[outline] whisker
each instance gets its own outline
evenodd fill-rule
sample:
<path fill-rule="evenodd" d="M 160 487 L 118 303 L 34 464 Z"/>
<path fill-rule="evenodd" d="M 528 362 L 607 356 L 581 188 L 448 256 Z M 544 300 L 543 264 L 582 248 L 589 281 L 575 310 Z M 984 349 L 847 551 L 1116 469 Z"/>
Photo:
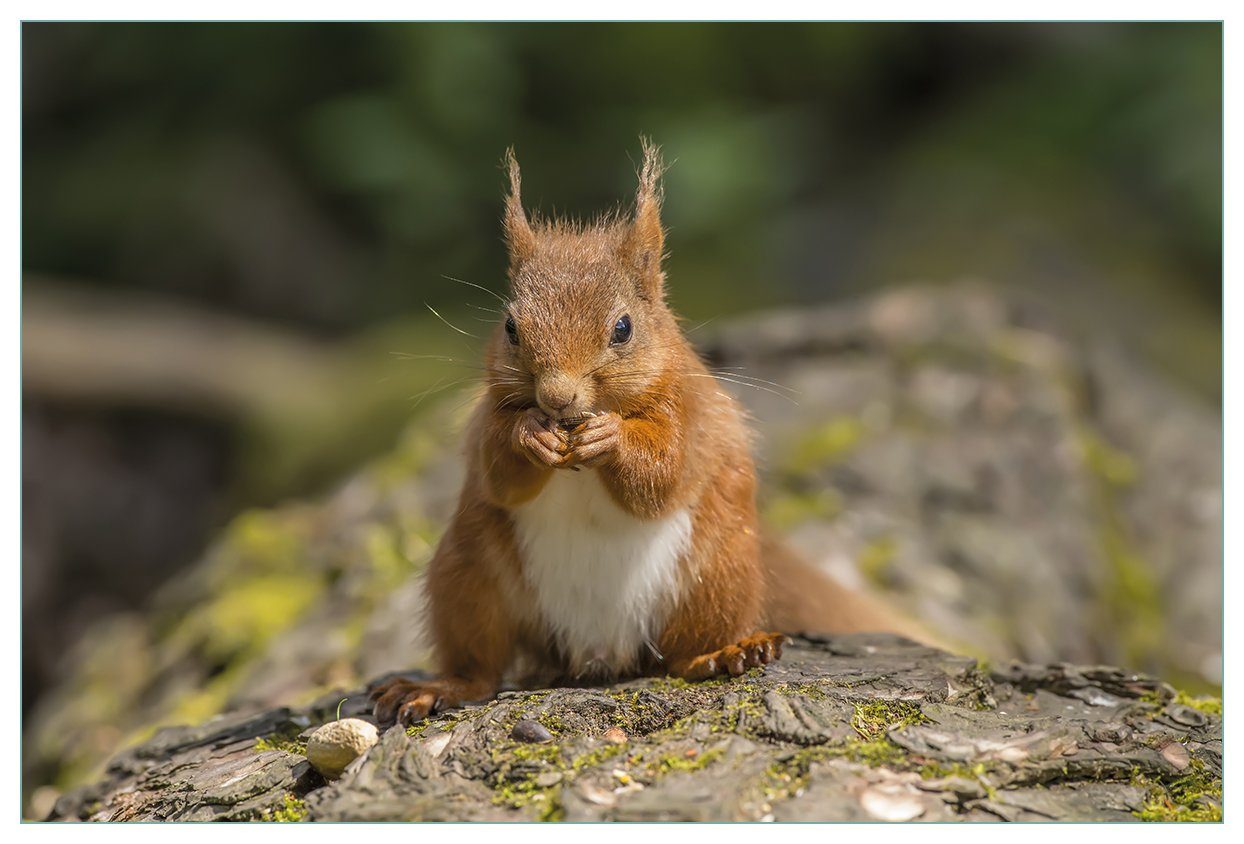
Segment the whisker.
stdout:
<path fill-rule="evenodd" d="M 448 409 L 447 414 L 451 415 L 456 413 L 466 406 L 473 403 L 478 402 L 481 396 L 476 394 L 470 394 L 451 408 Z"/>
<path fill-rule="evenodd" d="M 715 374 L 727 374 L 735 378 L 748 380 L 764 384 L 795 394 L 801 394 L 801 391 L 776 382 L 736 372 L 722 373 L 717 370 L 709 370 Z"/>
<path fill-rule="evenodd" d="M 748 387 L 769 393 L 790 402 L 798 407 L 798 402 L 789 396 L 776 390 L 771 389 L 762 385 L 734 380 L 732 378 L 721 375 L 693 373 L 686 373 L 686 377 L 699 377 L 712 378 L 741 386 Z"/>
<path fill-rule="evenodd" d="M 442 275 L 443 278 L 465 285 L 469 286 L 487 293 L 497 299 L 503 306 L 508 304 L 504 298 L 495 292 L 478 284 L 457 278 L 447 275 Z"/>
<path fill-rule="evenodd" d="M 413 399 L 412 410 L 418 407 L 427 396 L 438 393 L 462 383 L 477 380 L 473 378 L 468 378 L 458 379 L 447 384 L 443 383 L 446 378 L 442 378 L 431 387 L 409 398 Z"/>
<path fill-rule="evenodd" d="M 480 339 L 475 335 L 467 332 L 455 326 L 449 322 L 429 304 L 425 302 L 425 307 L 442 322 L 453 330 L 465 336 L 475 339 Z"/>
<path fill-rule="evenodd" d="M 439 355 L 425 355 L 397 352 L 389 352 L 392 356 L 400 360 L 429 360 L 444 363 L 452 364 L 457 366 L 480 370 L 484 370 L 487 368 L 480 364 L 468 362 L 462 359 Z"/>
<path fill-rule="evenodd" d="M 443 355 L 423 354 L 416 354 L 394 351 L 389 354 L 400 359 L 409 360 L 420 359 L 459 363 L 465 362 L 459 359 Z"/>

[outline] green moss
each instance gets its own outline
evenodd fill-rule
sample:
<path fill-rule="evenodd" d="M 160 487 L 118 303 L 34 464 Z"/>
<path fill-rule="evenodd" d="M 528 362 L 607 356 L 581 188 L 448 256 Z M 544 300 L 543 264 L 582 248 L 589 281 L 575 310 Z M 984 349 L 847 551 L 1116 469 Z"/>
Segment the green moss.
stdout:
<path fill-rule="evenodd" d="M 555 744 L 537 744 L 517 743 L 494 753 L 500 753 L 510 759 L 520 762 L 553 762 L 560 759 L 562 752 L 562 748 Z"/>
<path fill-rule="evenodd" d="M 1120 634 L 1129 664 L 1152 664 L 1154 657 L 1163 651 L 1166 637 L 1160 588 L 1155 578 L 1151 564 L 1142 557 L 1117 521 L 1109 521 L 1099 530 L 1099 546 L 1107 564 L 1107 573 L 1112 577 L 1103 596 L 1103 603 L 1115 629 Z"/>
<path fill-rule="evenodd" d="M 165 637 L 164 649 L 217 667 L 216 673 L 199 688 L 176 699 L 159 723 L 198 723 L 219 713 L 248 675 L 249 667 L 273 638 L 296 624 L 319 597 L 324 585 L 315 575 L 304 572 L 298 564 L 302 546 L 301 519 L 256 511 L 242 514 L 230 525 L 220 564 L 211 569 L 208 600 L 181 616 Z"/>
<path fill-rule="evenodd" d="M 897 542 L 891 537 L 882 537 L 870 541 L 861 551 L 857 560 L 857 566 L 862 575 L 875 585 L 886 586 L 889 582 L 889 574 L 897 554 Z"/>
<path fill-rule="evenodd" d="M 1148 704 L 1159 707 L 1164 707 L 1173 697 L 1163 693 L 1161 686 L 1159 688 L 1144 692 L 1138 699 L 1142 703 Z"/>
<path fill-rule="evenodd" d="M 515 809 L 522 809 L 534 803 L 550 800 L 552 788 L 541 787 L 537 782 L 537 775 L 533 774 L 513 780 L 498 778 L 493 785 L 493 795 L 492 802 L 496 805 L 504 806 Z"/>
<path fill-rule="evenodd" d="M 649 767 L 655 775 L 660 776 L 677 772 L 690 772 L 700 770 L 718 761 L 724 754 L 724 750 L 719 747 L 708 751 L 690 756 L 675 753 L 667 754 L 653 761 Z"/>
<path fill-rule="evenodd" d="M 923 779 L 941 779 L 953 777 L 974 781 L 980 784 L 991 799 L 996 795 L 996 789 L 989 777 L 990 773 L 997 767 L 997 763 L 989 762 L 981 762 L 971 766 L 958 762 L 947 764 L 935 762 L 930 762 L 921 766 L 917 771 Z"/>
<path fill-rule="evenodd" d="M 159 720 L 155 726 L 173 723 L 199 723 L 219 713 L 246 677 L 252 659 L 261 653 L 269 640 L 295 623 L 319 594 L 319 584 L 311 579 L 296 576 L 268 575 L 241 582 L 187 616 L 172 635 L 177 642 L 171 647 L 189 653 L 200 653 L 210 661 L 222 666 L 221 670 L 200 688 L 178 698 L 165 717 Z"/>
<path fill-rule="evenodd" d="M 782 463 L 783 471 L 797 475 L 839 461 L 856 448 L 864 437 L 865 429 L 863 423 L 857 418 L 844 416 L 832 419 L 810 431 L 798 440 Z"/>
<path fill-rule="evenodd" d="M 383 590 L 401 584 L 416 570 L 416 564 L 402 554 L 403 541 L 399 531 L 392 526 L 378 523 L 373 523 L 365 528 L 364 545 L 371 575 L 374 582 L 371 587 Z"/>
<path fill-rule="evenodd" d="M 820 745 L 799 750 L 786 759 L 776 763 L 767 770 L 762 783 L 762 789 L 768 799 L 782 799 L 795 795 L 805 786 L 810 767 L 817 762 L 833 759 L 842 759 L 871 767 L 885 767 L 905 770 L 914 766 L 906 751 L 890 740 L 887 735 L 889 730 L 922 723 L 926 720 L 918 705 L 909 701 L 869 701 L 855 704 L 852 725 L 861 738 L 829 745 Z"/>
<path fill-rule="evenodd" d="M 800 749 L 786 759 L 773 763 L 765 772 L 762 783 L 762 790 L 767 800 L 787 799 L 797 795 L 806 785 L 811 766 L 815 763 L 832 757 L 831 749 L 823 746 Z"/>
<path fill-rule="evenodd" d="M 530 744 L 514 742 L 506 742 L 493 749 L 491 755 L 494 762 L 498 763 L 498 769 L 492 781 L 494 804 L 521 809 L 533 804 L 541 805 L 540 815 L 547 813 L 554 798 L 553 790 L 557 786 L 541 786 L 537 780 L 549 771 L 565 772 L 569 767 L 563 763 L 563 748 L 556 744 Z"/>
<path fill-rule="evenodd" d="M 880 738 L 868 741 L 850 741 L 841 747 L 842 756 L 852 761 L 874 767 L 899 767 L 908 760 L 907 752 L 886 738 Z"/>
<path fill-rule="evenodd" d="M 269 640 L 292 625 L 306 610 L 320 593 L 320 584 L 312 578 L 297 574 L 268 574 L 242 580 L 226 587 L 211 600 L 187 616 L 174 636 L 197 645 L 207 659 L 217 662 L 227 662 L 243 654 L 260 652 Z"/>
<path fill-rule="evenodd" d="M 608 744 L 575 757 L 570 764 L 570 770 L 575 772 L 596 767 L 604 762 L 617 756 L 626 749 L 625 745 L 615 744 Z"/>
<path fill-rule="evenodd" d="M 776 762 L 767 769 L 762 779 L 761 788 L 767 799 L 772 800 L 784 799 L 795 796 L 806 786 L 810 769 L 816 763 L 836 759 L 840 759 L 873 767 L 883 767 L 901 770 L 913 768 L 913 762 L 906 752 L 887 738 L 883 737 L 869 740 L 853 740 L 831 745 L 820 745 L 801 749 L 785 759 Z"/>
<path fill-rule="evenodd" d="M 224 708 L 229 698 L 240 684 L 245 672 L 245 664 L 241 661 L 236 661 L 223 671 L 214 677 L 202 688 L 180 697 L 169 713 L 157 723 L 155 727 L 171 724 L 200 723 L 220 713 Z"/>
<path fill-rule="evenodd" d="M 715 716 L 715 721 L 711 728 L 713 732 L 719 732 L 744 733 L 739 727 L 745 716 L 757 718 L 763 716 L 765 712 L 764 705 L 755 693 L 749 691 L 734 701 L 722 701 L 722 708 Z"/>
<path fill-rule="evenodd" d="M 1174 804 L 1165 799 L 1147 801 L 1141 809 L 1133 813 L 1140 820 L 1150 822 L 1220 822 L 1223 818 L 1221 806 L 1210 804 L 1201 804 L 1194 806 L 1185 806 Z"/>
<path fill-rule="evenodd" d="M 368 470 L 369 477 L 382 491 L 387 492 L 415 477 L 422 467 L 426 466 L 430 458 L 436 455 L 443 446 L 443 437 L 439 431 L 431 431 L 426 425 L 410 425 L 406 427 L 396 447 L 387 454 L 373 462 Z"/>
<path fill-rule="evenodd" d="M 997 705 L 993 695 L 993 686 L 990 679 L 991 668 L 988 660 L 977 660 L 976 665 L 964 672 L 963 678 L 970 688 L 956 702 L 977 711 L 987 711 L 995 709 Z"/>
<path fill-rule="evenodd" d="M 563 820 L 565 816 L 565 810 L 560 797 L 560 788 L 555 791 L 550 790 L 540 802 L 536 817 L 539 822 L 557 822 Z"/>
<path fill-rule="evenodd" d="M 1082 431 L 1080 441 L 1082 457 L 1087 467 L 1093 475 L 1113 487 L 1120 488 L 1130 486 L 1136 482 L 1139 472 L 1136 462 L 1130 455 L 1113 447 L 1101 436 L 1093 431 Z"/>
<path fill-rule="evenodd" d="M 1221 697 L 1207 696 L 1193 696 L 1180 689 L 1175 696 L 1172 702 L 1196 709 L 1202 712 L 1220 717 L 1222 716 L 1222 702 Z"/>
<path fill-rule="evenodd" d="M 544 821 L 561 820 L 564 816 L 560 795 L 563 783 L 624 753 L 627 748 L 623 745 L 602 745 L 571 757 L 566 746 L 555 744 L 533 744 L 505 743 L 493 750 L 491 755 L 498 768 L 492 782 L 494 804 L 519 809 L 537 806 L 536 819 Z M 541 786 L 538 781 L 548 773 L 560 773 L 560 780 L 553 785 Z"/>
<path fill-rule="evenodd" d="M 1152 566 L 1141 553 L 1117 498 L 1121 491 L 1135 482 L 1140 472 L 1132 458 L 1109 444 L 1098 432 L 1082 425 L 1079 435 L 1081 459 L 1091 478 L 1095 479 L 1095 498 L 1098 526 L 1098 545 L 1107 576 L 1100 598 L 1103 627 L 1123 645 L 1127 663 L 1135 665 L 1162 664 L 1165 651 L 1165 616 L 1161 591 Z"/>
<path fill-rule="evenodd" d="M 567 728 L 565 723 L 559 714 L 552 712 L 545 712 L 540 714 L 536 720 L 553 734 L 558 735 L 566 732 Z"/>
<path fill-rule="evenodd" d="M 879 700 L 854 704 L 852 726 L 861 737 L 870 741 L 884 736 L 889 730 L 922 723 L 927 720 L 917 704 L 909 701 L 893 700 Z"/>
<path fill-rule="evenodd" d="M 813 682 L 804 682 L 802 683 L 782 683 L 774 687 L 778 694 L 790 697 L 796 697 L 819 701 L 828 699 L 829 695 L 820 684 Z"/>
<path fill-rule="evenodd" d="M 211 662 L 226 663 L 241 655 L 259 653 L 271 638 L 291 626 L 320 594 L 322 585 L 315 571 L 305 564 L 307 536 L 313 522 L 304 508 L 292 507 L 280 510 L 251 510 L 238 515 L 230 524 L 206 579 L 209 599 L 183 617 L 169 633 L 170 644 L 201 652 Z"/>
<path fill-rule="evenodd" d="M 265 819 L 274 822 L 299 822 L 307 815 L 307 809 L 304 801 L 291 794 L 285 794 L 282 807 L 271 811 Z"/>
<path fill-rule="evenodd" d="M 843 501 L 841 495 L 833 489 L 826 488 L 808 492 L 787 491 L 773 497 L 764 507 L 763 516 L 765 522 L 780 531 L 785 531 L 805 522 L 833 520 L 843 512 Z"/>
<path fill-rule="evenodd" d="M 543 788 L 536 784 L 535 777 L 531 777 L 515 782 L 501 782 L 493 786 L 493 805 L 502 805 L 511 809 L 523 809 L 532 804 L 546 804 L 552 801 L 552 788 Z"/>
<path fill-rule="evenodd" d="M 1163 822 L 1218 822 L 1222 820 L 1222 779 L 1210 775 L 1201 761 L 1194 758 L 1187 773 L 1167 783 L 1151 784 L 1149 795 L 1141 809 L 1132 814 L 1144 821 Z"/>
<path fill-rule="evenodd" d="M 299 559 L 305 544 L 306 523 L 297 508 L 289 510 L 252 509 L 241 513 L 231 521 L 225 532 L 223 561 L 228 561 L 226 576 L 248 573 L 288 573 L 297 571 Z"/>
<path fill-rule="evenodd" d="M 922 765 L 917 771 L 923 779 L 940 779 L 952 777 L 971 779 L 976 777 L 978 773 L 975 769 L 960 762 L 945 764 L 938 762 L 929 762 Z M 984 763 L 975 766 L 980 769 L 979 773 L 984 773 Z"/>
<path fill-rule="evenodd" d="M 305 741 L 287 735 L 273 734 L 272 736 L 257 738 L 255 748 L 256 752 L 278 751 L 302 756 L 306 756 L 306 745 Z"/>
<path fill-rule="evenodd" d="M 651 683 L 651 689 L 661 691 L 681 691 L 696 685 L 680 677 L 667 676 L 654 679 Z"/>

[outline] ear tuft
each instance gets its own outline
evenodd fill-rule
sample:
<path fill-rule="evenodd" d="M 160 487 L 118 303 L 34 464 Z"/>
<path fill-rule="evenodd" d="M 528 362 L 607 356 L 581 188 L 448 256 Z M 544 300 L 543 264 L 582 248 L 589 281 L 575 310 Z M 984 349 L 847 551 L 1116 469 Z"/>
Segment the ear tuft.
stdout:
<path fill-rule="evenodd" d="M 504 235 L 510 258 L 510 265 L 512 269 L 531 256 L 535 246 L 535 237 L 522 206 L 521 195 L 521 176 L 519 166 L 512 146 L 506 150 L 503 164 L 508 172 L 509 182 L 509 193 L 506 199 L 503 222 Z"/>
<path fill-rule="evenodd" d="M 659 293 L 662 284 L 661 263 L 664 241 L 664 232 L 660 217 L 662 194 L 660 181 L 664 168 L 659 148 L 644 136 L 641 140 L 643 151 L 643 162 L 640 169 L 634 220 L 624 242 L 624 248 L 630 258 L 643 275 L 645 287 L 653 288 L 649 292 Z"/>
<path fill-rule="evenodd" d="M 644 295 L 661 297 L 664 281 L 661 271 L 662 250 L 666 241 L 666 234 L 661 224 L 661 174 L 665 171 L 661 159 L 661 150 L 647 138 L 639 138 L 643 146 L 643 163 L 639 168 L 639 188 L 634 196 L 634 219 L 622 242 L 622 256 L 639 271 Z"/>

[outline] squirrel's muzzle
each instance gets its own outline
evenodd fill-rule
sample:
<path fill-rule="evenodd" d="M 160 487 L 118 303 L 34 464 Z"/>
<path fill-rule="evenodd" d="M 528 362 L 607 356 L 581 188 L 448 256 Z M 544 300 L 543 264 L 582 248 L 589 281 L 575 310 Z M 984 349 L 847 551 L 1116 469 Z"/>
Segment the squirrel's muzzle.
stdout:
<path fill-rule="evenodd" d="M 583 416 L 586 406 L 583 401 L 586 397 L 580 380 L 562 372 L 545 374 L 538 379 L 536 394 L 537 404 L 551 417 L 555 419 L 573 418 Z"/>

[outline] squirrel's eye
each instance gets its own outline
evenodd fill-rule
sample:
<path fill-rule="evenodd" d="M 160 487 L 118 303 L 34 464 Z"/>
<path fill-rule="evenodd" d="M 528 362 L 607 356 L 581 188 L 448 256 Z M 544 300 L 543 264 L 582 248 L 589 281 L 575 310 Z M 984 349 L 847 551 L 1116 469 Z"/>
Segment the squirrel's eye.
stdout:
<path fill-rule="evenodd" d="M 519 341 L 517 326 L 512 316 L 507 316 L 505 324 L 505 330 L 510 343 L 513 345 L 517 345 Z"/>
<path fill-rule="evenodd" d="M 611 335 L 611 345 L 619 345 L 624 344 L 630 340 L 632 333 L 632 325 L 629 315 L 623 315 L 616 322 Z"/>

